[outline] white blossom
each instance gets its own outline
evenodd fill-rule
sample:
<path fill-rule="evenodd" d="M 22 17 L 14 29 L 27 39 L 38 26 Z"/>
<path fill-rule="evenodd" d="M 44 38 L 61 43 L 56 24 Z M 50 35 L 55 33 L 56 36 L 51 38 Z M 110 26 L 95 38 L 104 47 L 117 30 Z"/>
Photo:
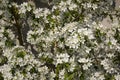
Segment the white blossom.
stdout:
<path fill-rule="evenodd" d="M 77 61 L 81 63 L 86 63 L 90 61 L 90 60 L 85 58 L 81 58 Z"/>
<path fill-rule="evenodd" d="M 118 74 L 119 75 L 115 75 L 115 79 L 118 80 L 120 80 L 120 75 Z"/>
<path fill-rule="evenodd" d="M 80 79 L 87 80 L 105 80 L 108 78 L 118 80 L 120 80 L 119 57 L 120 47 L 120 29 L 119 10 L 113 8 L 114 4 L 113 0 L 96 0 L 92 1 L 82 0 L 52 0 L 48 7 L 50 8 L 37 8 L 36 4 L 31 1 L 25 2 L 18 4 L 12 1 L 8 0 L 0 0 L 0 79 L 3 80 L 48 80 L 56 80 L 54 79 L 63 80 L 76 80 Z M 102 23 L 106 17 L 111 19 L 110 26 L 106 26 Z M 42 1 L 44 2 L 48 0 Z"/>
<path fill-rule="evenodd" d="M 65 69 L 64 69 L 60 71 L 59 76 L 60 79 L 64 80 Z"/>

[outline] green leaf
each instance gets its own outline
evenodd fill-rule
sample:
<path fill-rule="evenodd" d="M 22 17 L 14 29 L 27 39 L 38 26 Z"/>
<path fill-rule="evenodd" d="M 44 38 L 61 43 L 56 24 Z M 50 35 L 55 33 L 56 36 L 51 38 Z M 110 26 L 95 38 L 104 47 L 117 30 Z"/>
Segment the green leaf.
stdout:
<path fill-rule="evenodd" d="M 0 65 L 2 65 L 6 63 L 7 63 L 8 59 L 6 58 L 8 57 L 2 56 L 0 58 Z"/>
<path fill-rule="evenodd" d="M 110 74 L 105 74 L 105 80 L 115 80 L 114 76 Z"/>
<path fill-rule="evenodd" d="M 1 72 L 0 73 L 0 80 L 4 80 L 4 78 Z"/>
<path fill-rule="evenodd" d="M 17 53 L 17 57 L 19 57 L 23 58 L 26 54 L 26 52 L 25 51 L 21 51 Z"/>
<path fill-rule="evenodd" d="M 65 75 L 65 80 L 73 80 L 74 78 L 74 73 L 71 74 L 67 73 Z"/>

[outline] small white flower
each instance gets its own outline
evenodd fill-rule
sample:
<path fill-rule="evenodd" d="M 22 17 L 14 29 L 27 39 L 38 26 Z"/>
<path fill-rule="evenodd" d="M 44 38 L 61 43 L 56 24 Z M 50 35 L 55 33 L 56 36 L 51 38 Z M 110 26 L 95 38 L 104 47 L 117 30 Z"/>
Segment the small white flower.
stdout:
<path fill-rule="evenodd" d="M 62 59 L 58 58 L 57 61 L 56 65 L 57 64 L 61 64 L 62 63 Z"/>
<path fill-rule="evenodd" d="M 65 63 L 69 61 L 69 55 L 68 54 L 64 54 L 63 59 L 62 59 L 64 63 L 65 61 Z"/>
<path fill-rule="evenodd" d="M 91 63 L 87 63 L 82 66 L 83 68 L 83 70 L 87 70 L 92 64 Z"/>
<path fill-rule="evenodd" d="M 65 69 L 64 69 L 62 70 L 61 70 L 59 74 L 59 78 L 62 80 L 64 80 Z"/>
<path fill-rule="evenodd" d="M 115 79 L 118 80 L 120 80 L 120 75 L 118 74 L 119 75 L 115 75 Z"/>
<path fill-rule="evenodd" d="M 53 79 L 56 75 L 53 70 L 51 73 L 50 71 L 51 78 L 50 76 L 51 80 L 55 80 Z"/>
<path fill-rule="evenodd" d="M 85 58 L 81 58 L 77 61 L 81 63 L 86 63 L 90 61 L 90 60 Z"/>
<path fill-rule="evenodd" d="M 58 55 L 59 54 L 56 55 L 57 61 L 56 65 L 59 64 L 60 64 L 64 62 L 65 62 L 65 63 L 69 61 L 69 57 L 71 57 L 66 53 L 62 54 Z"/>
<path fill-rule="evenodd" d="M 100 72 L 95 72 L 90 79 L 91 80 L 104 80 L 105 79 L 104 75 Z"/>
<path fill-rule="evenodd" d="M 35 14 L 35 18 L 41 18 L 39 17 L 43 16 L 43 9 L 41 8 L 37 8 L 39 9 L 36 9 L 32 12 Z"/>
<path fill-rule="evenodd" d="M 99 7 L 95 4 L 92 5 L 93 10 L 97 9 Z"/>
<path fill-rule="evenodd" d="M 33 9 L 29 6 L 27 6 L 27 11 L 31 11 Z"/>
<path fill-rule="evenodd" d="M 26 8 L 25 7 L 21 7 L 19 11 L 19 14 L 23 13 L 24 15 L 26 12 Z"/>
<path fill-rule="evenodd" d="M 92 4 L 91 3 L 87 3 L 87 8 L 93 7 L 92 6 Z"/>
<path fill-rule="evenodd" d="M 70 4 L 69 9 L 71 10 L 73 10 L 78 7 L 77 6 L 76 4 Z"/>

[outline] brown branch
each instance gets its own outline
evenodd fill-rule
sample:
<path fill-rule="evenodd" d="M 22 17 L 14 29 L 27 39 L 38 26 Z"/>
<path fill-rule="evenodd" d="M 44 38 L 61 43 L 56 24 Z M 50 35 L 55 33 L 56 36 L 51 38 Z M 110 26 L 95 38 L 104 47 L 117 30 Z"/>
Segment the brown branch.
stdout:
<path fill-rule="evenodd" d="M 18 40 L 20 45 L 23 46 L 24 46 L 23 42 L 23 38 L 21 30 L 22 27 L 19 21 L 19 17 L 18 10 L 16 7 L 12 6 L 11 9 L 11 14 L 13 15 L 15 22 L 14 24 L 16 29 L 17 29 Z"/>
<path fill-rule="evenodd" d="M 15 19 L 16 24 L 15 22 L 15 24 L 17 29 L 18 35 L 19 44 L 22 46 L 23 46 L 23 39 L 21 29 L 21 27 L 18 21 L 18 20 Z"/>

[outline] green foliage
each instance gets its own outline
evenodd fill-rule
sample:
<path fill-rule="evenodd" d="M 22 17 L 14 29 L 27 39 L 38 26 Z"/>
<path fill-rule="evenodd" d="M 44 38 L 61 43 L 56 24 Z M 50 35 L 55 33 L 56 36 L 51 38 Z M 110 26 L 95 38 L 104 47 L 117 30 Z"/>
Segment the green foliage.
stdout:
<path fill-rule="evenodd" d="M 98 29 L 96 29 L 95 34 L 96 39 L 98 43 L 100 43 L 104 41 L 105 40 L 105 36 L 107 34 L 103 32 L 102 34 L 101 31 Z"/>
<path fill-rule="evenodd" d="M 17 57 L 23 58 L 27 53 L 25 51 L 21 51 L 17 53 L 16 56 Z"/>
<path fill-rule="evenodd" d="M 8 60 L 7 61 L 7 57 L 3 56 L 0 56 L 0 65 L 6 64 Z"/>
<path fill-rule="evenodd" d="M 0 80 L 4 80 L 4 76 L 3 78 L 1 71 L 0 73 Z"/>
<path fill-rule="evenodd" d="M 120 32 L 116 27 L 114 38 L 115 36 L 115 38 L 120 45 Z"/>

